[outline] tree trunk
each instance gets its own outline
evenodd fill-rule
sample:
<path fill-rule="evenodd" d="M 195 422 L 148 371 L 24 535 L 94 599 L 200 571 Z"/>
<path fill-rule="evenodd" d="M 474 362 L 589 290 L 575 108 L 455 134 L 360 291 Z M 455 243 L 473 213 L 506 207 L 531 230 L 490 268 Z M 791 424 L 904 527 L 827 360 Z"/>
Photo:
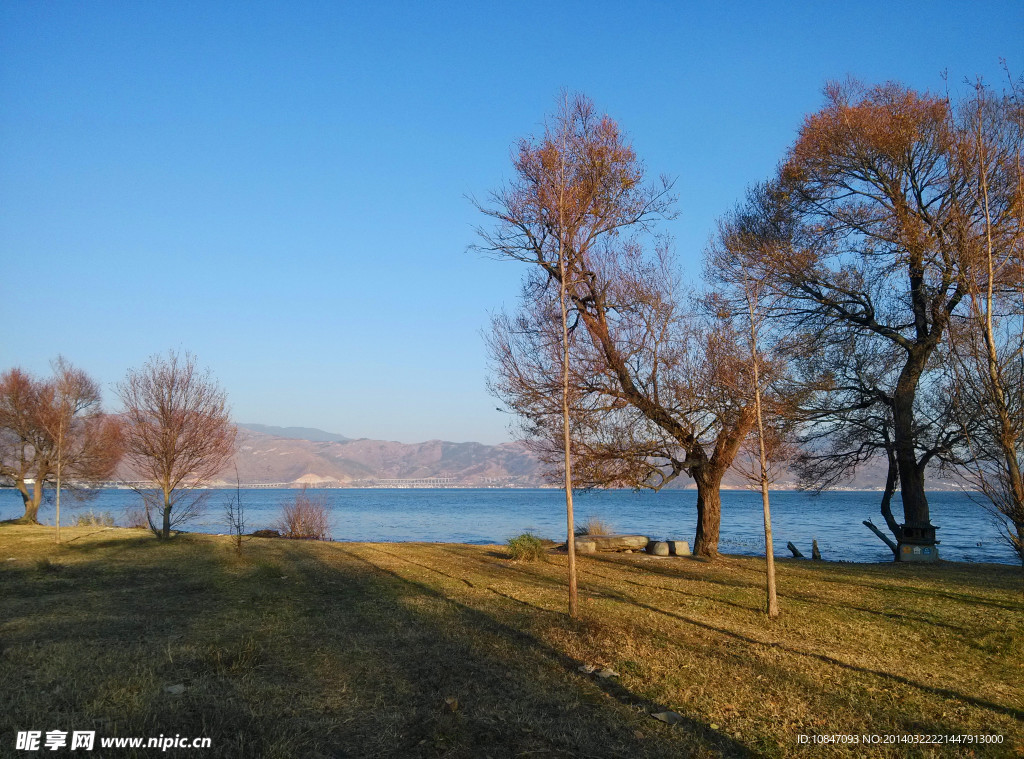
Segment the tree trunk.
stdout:
<path fill-rule="evenodd" d="M 42 489 L 38 482 L 34 483 L 31 493 L 24 481 L 21 480 L 16 482 L 16 486 L 22 498 L 25 511 L 22 517 L 17 520 L 19 523 L 30 524 L 39 524 L 38 517 L 38 511 L 40 507 L 42 499 Z"/>
<path fill-rule="evenodd" d="M 898 464 L 894 452 L 891 448 L 887 450 L 888 462 L 887 479 L 880 506 L 881 513 L 887 525 L 897 542 L 885 541 L 893 551 L 894 557 L 897 561 L 899 556 L 897 543 L 902 540 L 903 536 L 902 528 L 893 516 L 891 508 L 891 500 L 899 480 Z M 878 533 L 881 537 L 885 537 Z"/>
<path fill-rule="evenodd" d="M 721 514 L 720 484 L 724 473 L 712 471 L 693 472 L 693 476 L 697 489 L 697 523 L 693 554 L 709 558 L 716 558 L 718 554 Z"/>
<path fill-rule="evenodd" d="M 169 539 L 170 535 L 170 519 L 172 507 L 170 500 L 170 493 L 166 491 L 164 492 L 163 521 L 162 528 L 160 537 L 163 539 Z"/>
<path fill-rule="evenodd" d="M 918 527 L 931 527 L 930 517 L 924 482 L 924 467 L 919 465 L 915 448 L 914 411 L 913 407 L 918 384 L 929 350 L 925 351 L 922 346 L 916 346 L 917 350 L 912 352 L 899 377 L 893 399 L 894 439 L 895 456 L 898 467 L 904 514 L 904 523 Z"/>
<path fill-rule="evenodd" d="M 575 549 L 571 444 L 571 422 L 569 388 L 570 351 L 568 330 L 566 269 L 565 254 L 560 244 L 559 253 L 560 279 L 560 303 L 562 338 L 562 400 L 564 471 L 564 483 L 567 523 L 567 547 L 569 598 L 568 607 L 570 618 L 578 618 L 578 596 Z"/>

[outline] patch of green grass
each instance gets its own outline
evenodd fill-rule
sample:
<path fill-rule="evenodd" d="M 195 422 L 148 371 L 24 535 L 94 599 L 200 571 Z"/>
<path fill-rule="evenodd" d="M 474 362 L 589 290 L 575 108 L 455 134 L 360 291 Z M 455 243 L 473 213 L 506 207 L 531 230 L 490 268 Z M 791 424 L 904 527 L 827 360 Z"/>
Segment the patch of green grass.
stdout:
<path fill-rule="evenodd" d="M 68 528 L 65 543 L 54 545 L 52 528 L 2 524 L 0 531 L 0 680 L 6 708 L 0 711 L 0 755 L 12 754 L 17 730 L 95 729 L 99 736 L 209 736 L 216 757 L 405 757 L 951 756 L 1007 756 L 1024 749 L 1024 575 L 1019 567 L 984 565 L 866 565 L 777 561 L 781 617 L 772 623 L 763 612 L 763 562 L 726 556 L 718 561 L 601 555 L 578 558 L 581 619 L 566 618 L 566 556 L 552 553 L 545 562 L 508 562 L 501 546 L 364 544 L 253 540 L 239 557 L 227 537 L 185 534 L 165 543 L 137 530 Z M 798 736 L 830 733 L 897 735 L 998 735 L 1003 743 L 888 747 L 798 743 Z M 676 726 L 656 721 L 649 714 L 671 709 L 683 718 Z M 119 749 L 117 757 L 152 756 L 152 752 Z M 618 673 L 602 679 L 602 667 Z"/>
<path fill-rule="evenodd" d="M 527 533 L 522 534 L 509 539 L 506 544 L 510 558 L 515 561 L 526 561 L 531 562 L 544 559 L 544 545 L 543 541 L 534 535 Z"/>
<path fill-rule="evenodd" d="M 52 562 L 50 558 L 46 556 L 34 560 L 34 567 L 37 572 L 44 574 L 52 574 L 58 572 L 60 569 L 60 565 Z"/>

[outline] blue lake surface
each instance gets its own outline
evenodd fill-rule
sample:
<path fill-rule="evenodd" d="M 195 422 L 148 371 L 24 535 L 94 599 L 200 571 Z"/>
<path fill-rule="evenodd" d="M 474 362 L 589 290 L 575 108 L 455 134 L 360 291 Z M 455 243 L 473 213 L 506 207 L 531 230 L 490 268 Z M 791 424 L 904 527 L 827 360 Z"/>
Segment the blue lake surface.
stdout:
<path fill-rule="evenodd" d="M 328 504 L 333 539 L 351 541 L 414 541 L 498 544 L 525 531 L 559 540 L 566 533 L 564 493 L 553 489 L 328 489 L 306 491 L 310 496 L 322 496 Z M 776 556 L 790 556 L 785 546 L 790 540 L 809 557 L 812 539 L 816 539 L 826 560 L 866 562 L 891 561 L 891 551 L 861 523 L 868 518 L 881 527 L 880 492 L 829 492 L 818 496 L 788 491 L 774 491 L 771 496 L 774 547 Z M 617 531 L 644 534 L 656 539 L 693 540 L 696 522 L 696 491 L 679 490 L 656 493 L 615 490 L 576 494 L 575 509 L 578 524 L 590 516 L 601 517 Z M 1018 563 L 1015 555 L 1002 538 L 994 517 L 966 492 L 935 492 L 928 494 L 932 523 L 939 526 L 940 557 L 954 561 Z M 723 490 L 720 551 L 728 554 L 763 555 L 764 544 L 760 492 Z M 298 490 L 241 490 L 248 530 L 274 527 L 283 505 L 296 497 Z M 131 490 L 100 490 L 94 499 L 79 504 L 62 496 L 62 524 L 72 524 L 76 514 L 85 511 L 108 512 L 122 524 L 126 510 L 141 505 L 140 497 Z M 204 513 L 183 529 L 213 533 L 227 532 L 223 506 L 234 496 L 235 490 L 213 490 L 209 494 Z M 24 513 L 19 493 L 10 488 L 0 489 L 0 520 L 17 517 Z M 52 524 L 55 512 L 51 503 L 40 510 L 40 521 Z M 898 519 L 902 509 L 897 497 L 892 508 Z"/>

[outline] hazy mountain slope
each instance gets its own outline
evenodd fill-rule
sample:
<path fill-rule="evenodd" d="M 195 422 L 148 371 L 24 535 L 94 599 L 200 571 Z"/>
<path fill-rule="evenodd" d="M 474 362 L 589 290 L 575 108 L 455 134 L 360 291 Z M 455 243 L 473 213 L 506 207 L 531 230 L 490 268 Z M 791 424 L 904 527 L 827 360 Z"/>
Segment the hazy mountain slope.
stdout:
<path fill-rule="evenodd" d="M 294 483 L 298 480 L 328 482 L 344 485 L 371 485 L 380 480 L 408 480 L 434 478 L 450 478 L 455 486 L 515 486 L 536 487 L 545 484 L 536 461 L 521 443 L 508 443 L 492 446 L 474 442 L 462 443 L 434 440 L 413 444 L 367 439 L 352 440 L 317 429 L 292 427 L 284 428 L 249 424 L 240 426 L 237 462 L 239 480 L 243 483 Z M 863 490 L 880 489 L 885 479 L 885 465 L 879 460 L 861 468 L 850 482 L 839 484 L 842 488 Z M 956 482 L 933 471 L 928 478 L 928 489 L 945 490 L 957 488 Z M 748 484 L 738 472 L 730 471 L 722 482 L 725 488 L 745 488 Z M 795 488 L 795 475 L 784 471 L 773 486 L 780 489 Z M 681 476 L 669 488 L 693 488 L 692 480 Z M 223 484 L 233 483 L 236 477 L 233 467 L 219 477 Z M 118 476 L 131 480 L 138 477 L 124 468 Z M 307 432 L 316 440 L 297 437 Z"/>
<path fill-rule="evenodd" d="M 254 425 L 247 425 L 240 441 L 238 459 L 239 477 L 244 482 L 291 482 L 305 475 L 314 474 L 325 480 L 333 479 L 343 483 L 382 479 L 414 479 L 447 477 L 462 485 L 519 484 L 539 486 L 536 463 L 520 444 L 513 443 L 491 446 L 475 443 L 454 443 L 436 440 L 413 444 L 365 439 L 325 442 L 270 435 L 253 429 Z"/>
<path fill-rule="evenodd" d="M 283 438 L 307 440 L 317 442 L 344 442 L 351 439 L 343 435 L 327 432 L 316 428 L 296 427 L 280 427 L 257 424 L 248 424 L 238 423 L 238 427 L 246 430 Z"/>

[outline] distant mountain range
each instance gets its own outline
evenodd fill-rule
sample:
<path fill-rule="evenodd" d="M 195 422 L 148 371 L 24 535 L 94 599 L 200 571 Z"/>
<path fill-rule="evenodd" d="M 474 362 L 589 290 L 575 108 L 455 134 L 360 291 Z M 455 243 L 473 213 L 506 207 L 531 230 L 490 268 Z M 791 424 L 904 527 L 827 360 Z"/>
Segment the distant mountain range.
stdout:
<path fill-rule="evenodd" d="M 290 427 L 284 428 L 253 424 L 241 424 L 237 461 L 239 478 L 244 483 L 314 484 L 344 486 L 402 485 L 419 486 L 432 484 L 469 487 L 506 486 L 534 487 L 544 484 L 538 474 L 538 464 L 521 443 L 508 443 L 491 446 L 478 443 L 458 443 L 436 440 L 413 444 L 365 439 L 356 440 L 318 429 Z"/>
<path fill-rule="evenodd" d="M 549 485 L 542 476 L 539 464 L 522 443 L 515 442 L 492 445 L 471 442 L 459 443 L 437 440 L 411 444 L 368 439 L 355 439 L 314 428 L 240 424 L 237 463 L 239 481 L 243 484 L 256 485 L 340 487 L 540 487 Z M 854 479 L 843 486 L 846 490 L 880 490 L 885 478 L 885 466 L 880 462 L 859 469 Z M 792 472 L 783 471 L 772 487 L 779 489 L 793 489 L 797 482 Z M 733 489 L 748 487 L 739 472 L 729 471 L 722 487 Z M 929 490 L 955 489 L 956 483 L 932 476 L 928 478 Z M 667 487 L 693 489 L 692 479 L 681 477 Z M 220 476 L 220 485 L 234 484 L 235 472 L 234 467 Z M 121 472 L 124 479 L 136 479 L 128 472 Z"/>
<path fill-rule="evenodd" d="M 351 438 L 314 428 L 300 427 L 281 427 L 258 424 L 238 424 L 239 428 L 271 436 L 292 439 L 306 440 L 316 442 L 347 442 Z"/>

